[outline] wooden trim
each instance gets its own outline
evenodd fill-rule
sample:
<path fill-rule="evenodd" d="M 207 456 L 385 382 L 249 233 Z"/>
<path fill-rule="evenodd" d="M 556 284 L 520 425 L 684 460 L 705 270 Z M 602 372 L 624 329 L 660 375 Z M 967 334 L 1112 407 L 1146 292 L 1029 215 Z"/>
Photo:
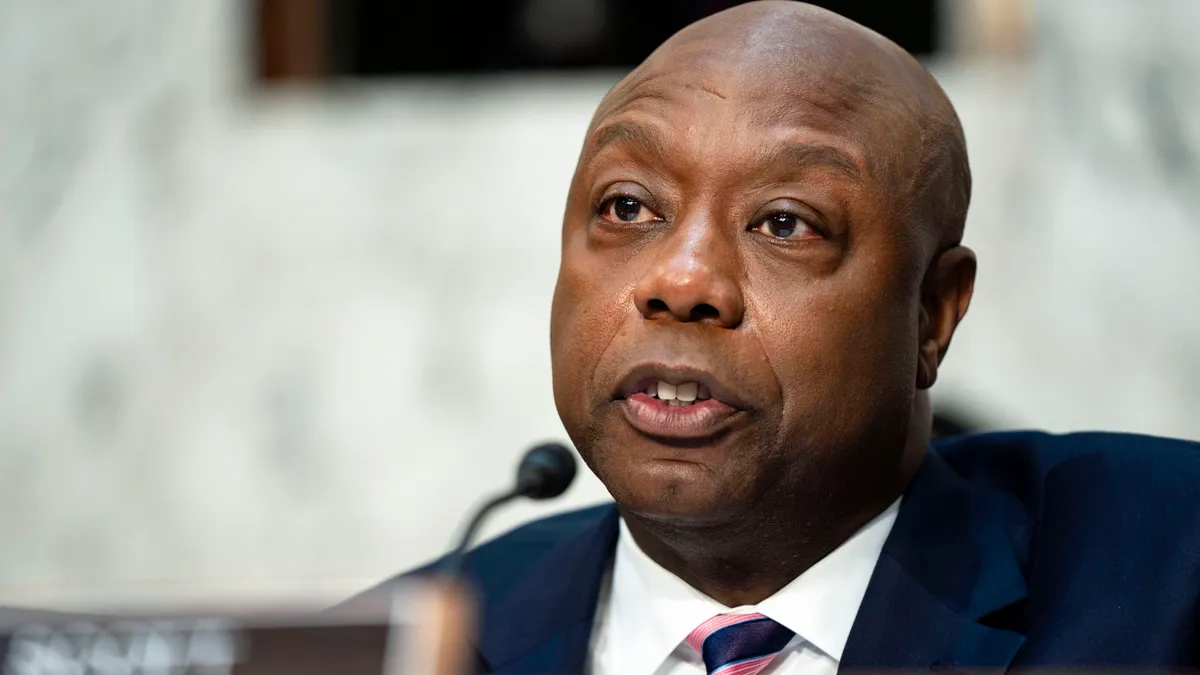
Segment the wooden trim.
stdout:
<path fill-rule="evenodd" d="M 329 74 L 330 33 L 328 0 L 256 0 L 257 9 L 258 65 L 258 77 L 265 81 L 321 79 Z"/>
<path fill-rule="evenodd" d="M 1031 37 L 1033 16 L 1032 0 L 943 0 L 949 26 L 951 50 L 958 55 L 1002 57 L 1022 56 L 1028 52 Z"/>

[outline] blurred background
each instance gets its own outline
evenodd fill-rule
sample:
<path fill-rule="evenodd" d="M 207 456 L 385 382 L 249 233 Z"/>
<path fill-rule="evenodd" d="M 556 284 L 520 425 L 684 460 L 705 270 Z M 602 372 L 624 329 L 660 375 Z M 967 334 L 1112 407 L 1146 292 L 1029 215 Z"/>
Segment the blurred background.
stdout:
<path fill-rule="evenodd" d="M 0 0 L 0 603 L 86 608 L 111 602 L 334 601 L 444 550 L 479 496 L 507 485 L 518 455 L 533 441 L 565 437 L 553 407 L 546 335 L 565 191 L 590 113 L 605 91 L 676 28 L 734 3 L 722 0 L 69 0 Z M 848 0 L 822 3 L 886 34 L 921 57 L 954 99 L 966 128 L 977 186 L 966 238 L 981 258 L 976 298 L 933 396 L 943 432 L 991 428 L 1106 429 L 1200 438 L 1200 45 L 1200 0 Z M 605 490 L 588 474 L 559 503 L 511 508 L 492 521 L 489 534 L 541 513 L 602 500 Z"/>

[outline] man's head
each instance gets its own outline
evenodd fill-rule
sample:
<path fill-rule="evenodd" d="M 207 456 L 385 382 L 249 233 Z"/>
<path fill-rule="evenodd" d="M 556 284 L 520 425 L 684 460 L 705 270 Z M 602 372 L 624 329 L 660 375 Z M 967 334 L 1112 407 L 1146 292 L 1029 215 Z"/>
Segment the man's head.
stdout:
<path fill-rule="evenodd" d="M 959 245 L 971 187 L 964 143 L 953 108 L 931 76 L 895 44 L 841 17 L 809 5 L 779 1 L 749 3 L 710 17 L 677 33 L 606 95 L 589 127 L 565 209 L 561 268 L 554 301 L 551 334 L 555 398 L 563 423 L 582 455 L 626 512 L 663 521 L 716 524 L 742 518 L 755 509 L 788 501 L 819 514 L 865 512 L 907 482 L 924 448 L 911 426 L 916 392 L 932 385 L 955 327 L 968 307 L 974 276 L 974 256 Z M 672 396 L 699 399 L 685 406 L 665 400 Z"/>

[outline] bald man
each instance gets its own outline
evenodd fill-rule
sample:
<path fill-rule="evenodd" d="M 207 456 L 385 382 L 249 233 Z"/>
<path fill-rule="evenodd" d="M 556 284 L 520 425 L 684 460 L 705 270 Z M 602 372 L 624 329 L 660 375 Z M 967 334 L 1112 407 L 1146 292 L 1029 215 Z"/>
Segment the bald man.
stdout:
<path fill-rule="evenodd" d="M 971 186 L 963 134 L 952 106 L 933 78 L 895 44 L 841 17 L 799 2 L 757 2 L 716 14 L 674 35 L 605 96 L 587 132 L 563 216 L 561 267 L 552 310 L 551 343 L 556 407 L 582 458 L 609 490 L 615 502 L 530 524 L 476 549 L 467 566 L 483 602 L 478 672 L 616 675 L 828 675 L 854 669 L 958 670 L 1051 667 L 1192 667 L 1200 665 L 1200 452 L 1189 443 L 1129 436 L 1012 434 L 972 437 L 930 445 L 926 390 L 932 385 L 972 295 L 977 260 L 961 243 Z"/>

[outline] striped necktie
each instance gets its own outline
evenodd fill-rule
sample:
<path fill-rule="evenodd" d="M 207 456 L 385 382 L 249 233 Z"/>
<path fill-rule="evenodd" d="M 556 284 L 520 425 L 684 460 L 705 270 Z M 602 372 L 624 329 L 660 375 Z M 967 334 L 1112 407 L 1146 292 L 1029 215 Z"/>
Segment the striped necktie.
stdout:
<path fill-rule="evenodd" d="M 766 668 L 794 636 L 794 632 L 761 614 L 720 614 L 700 625 L 685 640 L 702 656 L 708 675 L 756 675 Z"/>

